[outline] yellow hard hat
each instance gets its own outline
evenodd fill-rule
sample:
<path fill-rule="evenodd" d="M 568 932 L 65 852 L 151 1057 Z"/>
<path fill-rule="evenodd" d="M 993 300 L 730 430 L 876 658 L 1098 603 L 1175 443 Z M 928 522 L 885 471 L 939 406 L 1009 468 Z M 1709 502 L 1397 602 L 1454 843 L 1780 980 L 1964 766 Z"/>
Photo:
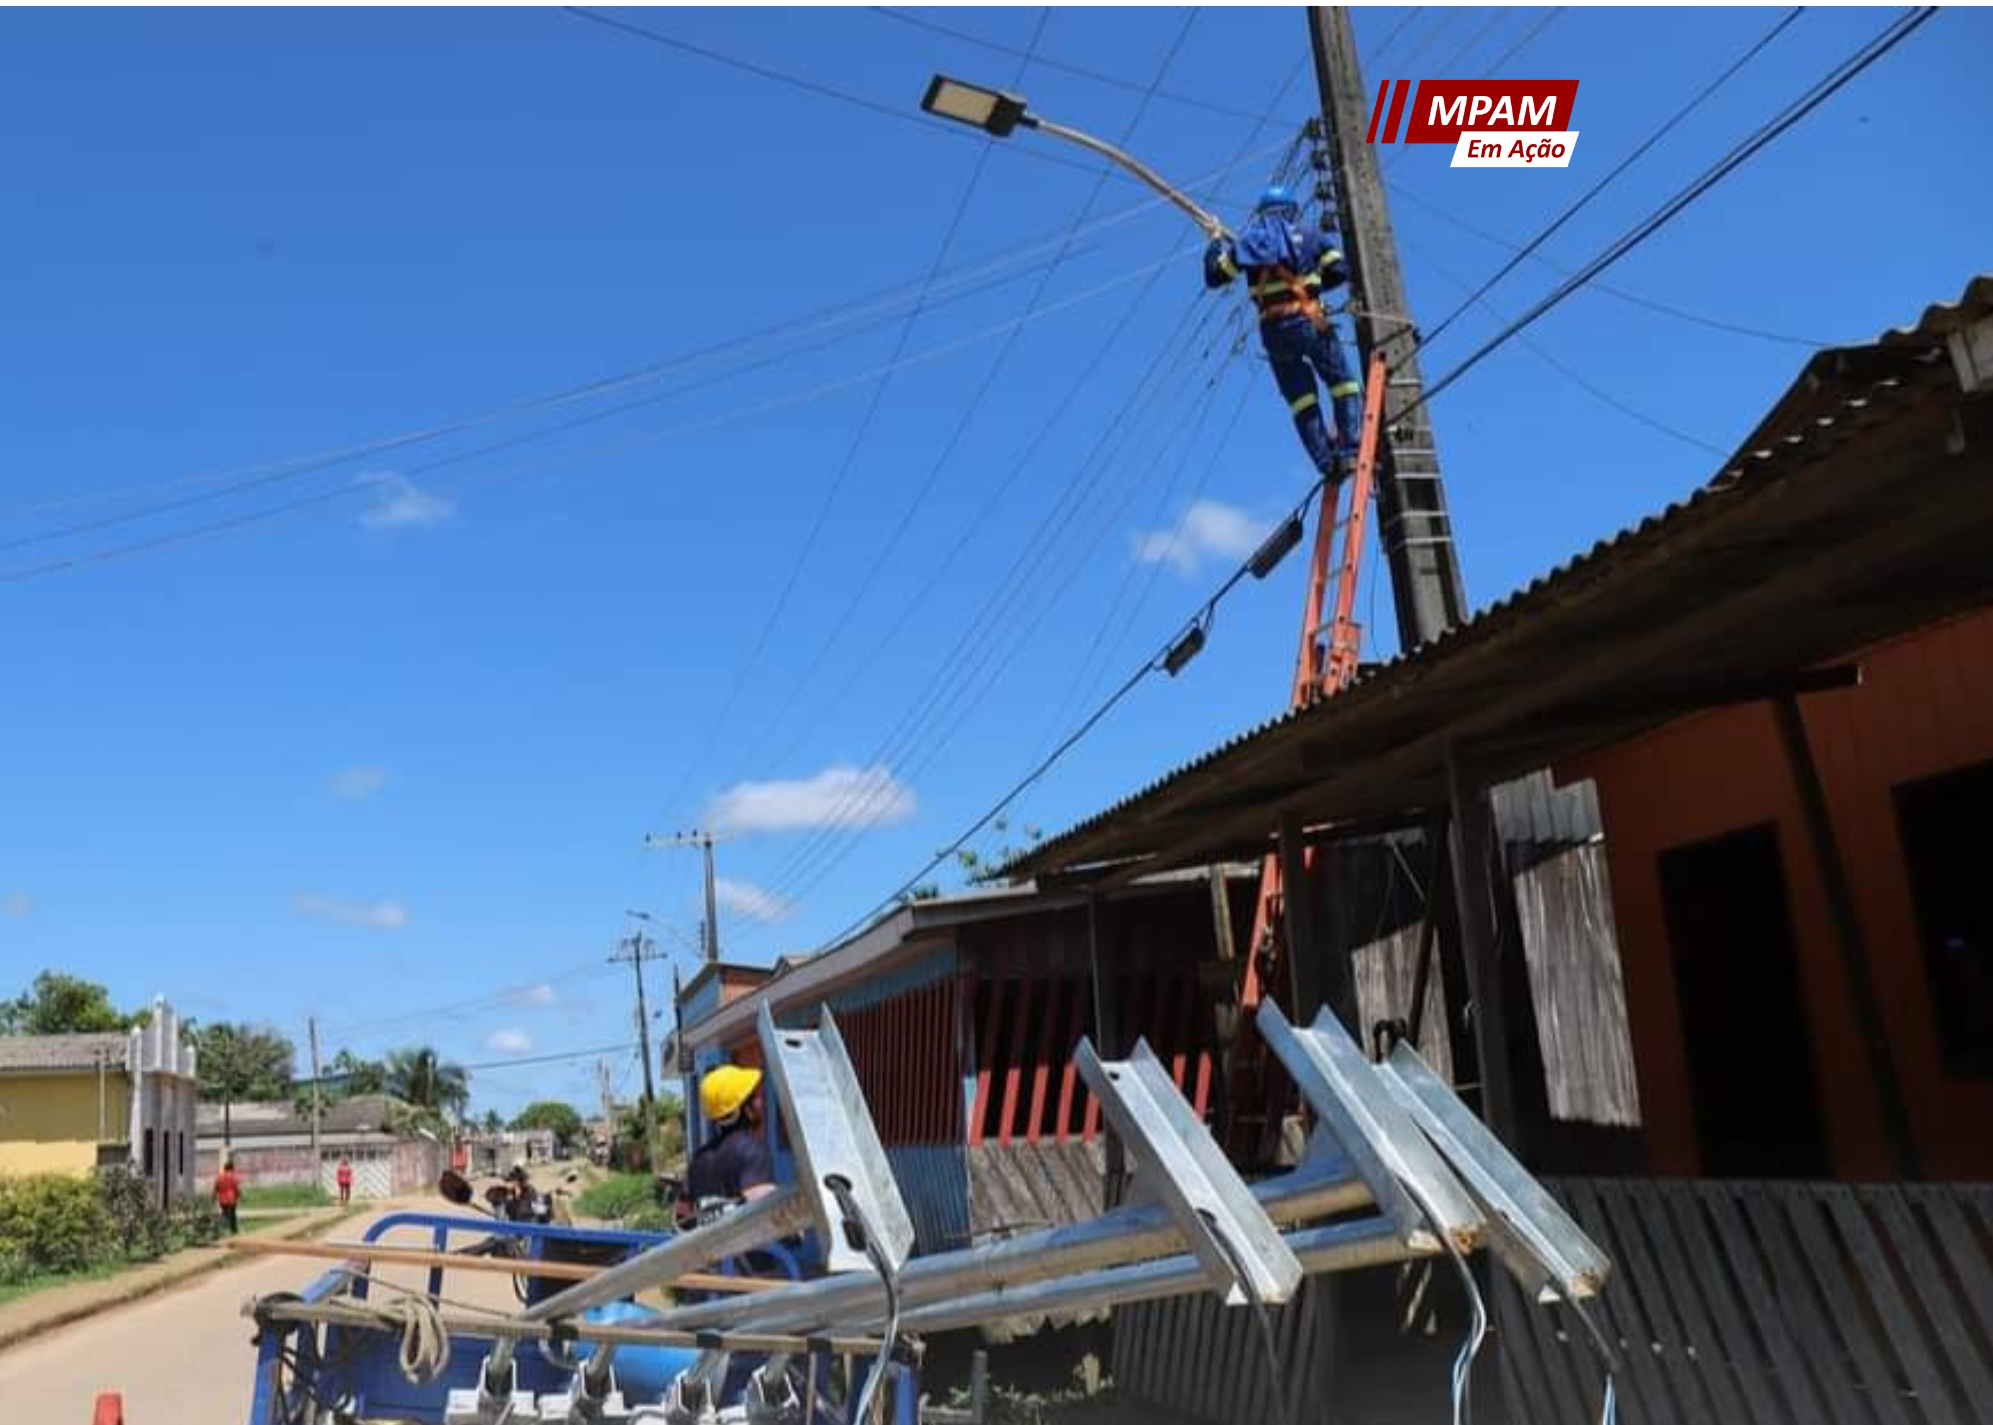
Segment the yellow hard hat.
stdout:
<path fill-rule="evenodd" d="M 722 1123 L 735 1115 L 756 1091 L 762 1080 L 762 1072 L 757 1069 L 728 1064 L 711 1069 L 700 1081 L 700 1100 L 703 1113 L 709 1122 Z"/>

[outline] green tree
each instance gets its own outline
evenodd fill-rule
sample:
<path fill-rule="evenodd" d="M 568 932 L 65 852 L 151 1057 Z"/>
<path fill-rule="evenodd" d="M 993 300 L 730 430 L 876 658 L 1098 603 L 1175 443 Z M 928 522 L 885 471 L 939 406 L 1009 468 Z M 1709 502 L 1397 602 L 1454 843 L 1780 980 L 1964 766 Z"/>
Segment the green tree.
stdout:
<path fill-rule="evenodd" d="M 279 1099 L 291 1096 L 295 1071 L 296 1049 L 290 1040 L 276 1030 L 249 1025 L 222 1022 L 189 1027 L 197 1055 L 201 1097 L 223 1103 L 223 1142 L 232 1140 L 232 1109 L 234 1102 Z"/>
<path fill-rule="evenodd" d="M 387 1071 L 385 1065 L 379 1061 L 363 1058 L 342 1047 L 326 1066 L 322 1091 L 328 1101 L 363 1095 L 386 1093 Z"/>
<path fill-rule="evenodd" d="M 461 1118 L 469 1102 L 469 1074 L 461 1065 L 444 1060 L 433 1047 L 415 1046 L 390 1052 L 385 1063 L 385 1091 L 412 1107 L 431 1110 L 451 1118 Z"/>
<path fill-rule="evenodd" d="M 571 1148 L 581 1141 L 585 1133 L 583 1117 L 571 1104 L 559 1101 L 537 1101 L 528 1105 L 512 1120 L 510 1127 L 514 1130 L 551 1130 L 558 1144 Z"/>
<path fill-rule="evenodd" d="M 55 970 L 44 970 L 35 977 L 29 990 L 13 1000 L 0 1002 L 0 1033 L 34 1035 L 123 1031 L 145 1021 L 145 1015 L 121 1012 L 113 1004 L 106 986 Z"/>
<path fill-rule="evenodd" d="M 505 1125 L 502 1115 L 495 1109 L 489 1109 L 483 1116 L 479 1124 L 483 1132 L 489 1135 L 495 1135 L 503 1131 Z"/>

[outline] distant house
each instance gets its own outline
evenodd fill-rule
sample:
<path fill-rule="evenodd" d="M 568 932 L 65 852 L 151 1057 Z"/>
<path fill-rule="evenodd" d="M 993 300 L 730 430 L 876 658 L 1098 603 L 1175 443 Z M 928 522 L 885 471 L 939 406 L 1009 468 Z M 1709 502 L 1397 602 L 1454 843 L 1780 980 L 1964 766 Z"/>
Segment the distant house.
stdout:
<path fill-rule="evenodd" d="M 103 1164 L 129 1161 L 153 1184 L 162 1204 L 195 1189 L 193 1143 L 198 1089 L 194 1047 L 180 1041 L 178 1017 L 164 998 L 154 1000 L 148 1025 L 125 1032 L 0 1037 L 0 1172 L 89 1172 Z"/>
<path fill-rule="evenodd" d="M 246 1182 L 257 1185 L 318 1183 L 328 1193 L 336 1191 L 336 1169 L 343 1156 L 353 1164 L 353 1194 L 364 1199 L 429 1193 L 449 1159 L 446 1146 L 436 1138 L 392 1128 L 400 1101 L 386 1095 L 360 1095 L 328 1105 L 320 1118 L 317 1157 L 314 1162 L 309 1114 L 292 1102 L 235 1103 L 225 1137 L 223 1105 L 206 1101 L 199 1105 L 198 1170 L 204 1180 L 217 1171 L 225 1152 Z"/>

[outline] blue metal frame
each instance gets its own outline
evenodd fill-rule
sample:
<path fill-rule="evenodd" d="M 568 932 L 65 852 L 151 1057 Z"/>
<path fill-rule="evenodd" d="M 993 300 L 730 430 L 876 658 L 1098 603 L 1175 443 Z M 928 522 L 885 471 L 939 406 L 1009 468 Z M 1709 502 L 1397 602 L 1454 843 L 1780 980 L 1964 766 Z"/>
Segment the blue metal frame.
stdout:
<path fill-rule="evenodd" d="M 301 1395 L 299 1377 L 327 1397 L 341 1382 L 350 1390 L 355 1416 L 440 1423 L 449 1390 L 475 1387 L 485 1351 L 469 1348 L 453 1350 L 449 1366 L 440 1378 L 417 1386 L 405 1381 L 398 1366 L 398 1339 L 387 1333 L 329 1326 L 317 1329 L 300 1326 L 286 1333 L 267 1332 L 259 1336 L 255 1385 L 248 1425 L 284 1425 L 294 1403 L 279 1400 L 279 1359 L 287 1344 L 296 1349 L 298 1365 L 290 1380 L 293 1392 Z M 526 1245 L 528 1260 L 547 1260 L 549 1246 L 566 1243 L 594 1248 L 621 1247 L 623 1259 L 666 1241 L 670 1234 L 518 1223 L 484 1217 L 421 1212 L 394 1212 L 372 1223 L 362 1239 L 371 1244 L 395 1229 L 427 1230 L 434 1250 L 448 1252 L 453 1234 L 516 1238 Z M 754 1252 L 752 1262 L 732 1258 L 717 1265 L 720 1272 L 737 1275 L 784 1275 L 797 1279 L 803 1274 L 797 1254 L 783 1244 L 771 1244 Z M 519 1389 L 543 1393 L 564 1389 L 573 1370 L 556 1365 L 537 1349 L 516 1352 Z M 337 1268 L 317 1278 L 300 1294 L 304 1301 L 317 1303 L 347 1290 L 363 1300 L 367 1296 L 368 1276 Z M 444 1267 L 430 1270 L 426 1284 L 429 1295 L 441 1295 Z"/>

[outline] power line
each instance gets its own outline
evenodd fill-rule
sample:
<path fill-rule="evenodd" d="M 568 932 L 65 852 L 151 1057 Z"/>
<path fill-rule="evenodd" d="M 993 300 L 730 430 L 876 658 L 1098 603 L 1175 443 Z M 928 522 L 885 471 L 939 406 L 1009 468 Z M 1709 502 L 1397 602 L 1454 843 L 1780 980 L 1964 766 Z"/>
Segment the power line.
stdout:
<path fill-rule="evenodd" d="M 1442 77 L 1450 75 L 1456 66 L 1470 53 L 1481 45 L 1497 29 L 1507 22 L 1513 13 L 1513 7 L 1497 7 L 1487 24 L 1478 30 L 1445 61 L 1436 67 L 1436 72 Z"/>
<path fill-rule="evenodd" d="M 1512 338 L 1649 238 L 1711 188 L 1800 121 L 1921 27 L 1936 13 L 1936 7 L 1920 7 L 1904 13 L 1814 85 L 1650 215 L 1425 390 L 1400 416 L 1428 403 Z"/>
<path fill-rule="evenodd" d="M 1561 360 L 1547 346 L 1520 332 L 1516 339 L 1522 346 L 1556 373 L 1609 408 L 1645 427 L 1720 459 L 1729 453 L 1724 447 L 1677 427 L 1605 390 L 1580 371 Z M 1401 246 L 1447 281 L 1464 291 L 1470 290 L 1472 283 L 1435 261 L 1431 254 L 1401 234 L 1399 238 Z M 1485 296 L 1478 294 L 1468 299 L 1503 323 L 1509 318 Z"/>
<path fill-rule="evenodd" d="M 911 109 L 866 97 L 804 76 L 781 70 L 587 8 L 563 6 L 565 14 L 659 45 L 805 92 L 913 126 L 926 133 L 938 133 L 995 148 L 994 141 L 962 127 L 935 123 Z M 1007 150 L 1033 160 L 1092 173 L 1108 170 L 1103 166 L 1064 157 L 1058 153 L 1020 145 L 1005 146 Z"/>
<path fill-rule="evenodd" d="M 1715 316 L 1656 299 L 1615 284 L 1595 280 L 1587 285 L 1590 291 L 1703 328 L 1811 350 L 1835 344 L 1828 339 L 1795 335 Z M 1520 250 L 1521 242 L 1490 230 L 1434 202 L 1403 183 L 1391 181 L 1391 191 L 1446 222 L 1493 245 L 1511 251 Z M 1563 276 L 1576 270 L 1556 262 L 1539 252 L 1532 260 Z"/>
<path fill-rule="evenodd" d="M 1068 74 L 1127 92 L 1149 95 L 1156 99 L 1249 122 L 1257 126 L 1261 117 L 1249 111 L 1159 87 L 1151 88 L 1140 81 L 1085 67 L 1041 54 L 1033 54 L 1032 59 L 1041 68 Z M 905 25 L 939 35 L 989 51 L 1016 57 L 1026 53 L 1017 47 L 965 31 L 898 8 L 871 5 L 872 12 Z"/>
<path fill-rule="evenodd" d="M 536 1066 L 635 1051 L 639 1047 L 633 1040 L 583 1049 L 480 1063 L 458 1065 L 467 1073 L 487 1072 Z"/>
<path fill-rule="evenodd" d="M 1371 55 L 1368 62 L 1372 65 L 1380 64 L 1384 56 L 1403 33 L 1423 12 L 1425 7 L 1414 6 L 1409 8 L 1403 16 Z"/>
<path fill-rule="evenodd" d="M 247 526 L 261 524 L 351 496 L 354 486 L 341 486 L 226 518 L 128 543 L 0 571 L 0 584 L 19 583 L 93 565 L 141 555 L 225 534 Z M 449 489 L 571 464 L 590 455 L 622 453 L 678 436 L 806 405 L 876 379 L 887 368 L 877 367 L 851 376 L 830 380 L 800 392 L 679 424 L 600 448 L 562 456 L 517 470 L 470 477 Z M 1136 269 L 1033 313 L 1031 317 L 1003 322 L 969 335 L 912 354 L 891 365 L 894 370 L 931 363 L 987 340 L 1002 336 L 1022 321 L 1043 319 L 1126 286 L 1177 259 L 1170 258 Z"/>
<path fill-rule="evenodd" d="M 1564 13 L 1567 7 L 1556 6 L 1543 13 L 1533 26 L 1529 29 L 1476 77 L 1484 80 L 1493 76 L 1518 53 L 1537 38 L 1547 27 Z"/>
<path fill-rule="evenodd" d="M 1804 7 L 1794 7 L 1633 149 L 1535 235 L 1429 332 L 1421 335 L 1421 347 L 1435 342 L 1454 321 L 1529 257 L 1650 150 L 1673 131 L 1799 18 Z"/>
<path fill-rule="evenodd" d="M 775 601 L 709 724 L 700 744 L 666 802 L 667 808 L 675 806 L 688 781 L 712 750 L 776 630 L 781 624 L 804 572 L 882 405 L 891 381 L 890 369 L 872 391 L 865 410 L 825 491 L 799 553 L 789 561 L 788 572 Z M 929 274 L 929 283 L 939 274 L 982 180 L 991 145 L 984 145 L 946 226 Z M 1034 311 L 1068 251 L 1072 232 L 1083 223 L 1086 209 L 1082 210 L 1033 292 L 1024 312 L 1027 317 Z M 1005 338 L 992 367 L 970 408 L 972 416 L 1023 328 L 1017 326 Z M 902 355 L 925 305 L 918 299 L 901 326 L 888 367 Z M 1021 82 L 1049 17 L 1049 7 L 1043 7 L 1013 82 Z M 917 509 L 935 480 L 932 472 L 912 506 Z M 1105 182 L 1105 173 L 1096 180 L 1095 193 Z M 833 642 L 839 620 L 833 622 Z M 796 681 L 807 682 L 807 674 Z"/>
<path fill-rule="evenodd" d="M 831 620 L 830 633 L 794 683 L 807 687 L 850 618 L 891 563 L 902 542 L 994 388 L 1014 348 L 1018 332 L 1013 332 L 1005 341 L 957 419 L 941 451 L 932 462 L 914 498 L 891 533 L 883 550 L 866 561 L 856 591 L 845 601 L 841 612 Z M 1188 37 L 1198 12 L 1194 7 L 1187 11 L 1174 39 L 1159 64 L 1151 88 L 1166 73 Z M 1105 177 L 1097 179 L 1069 225 L 1069 233 L 1080 231 L 1105 185 Z M 1038 309 L 1056 272 L 1056 264 L 1046 272 L 1028 300 L 1025 313 Z M 1132 140 L 1149 106 L 1147 94 L 1119 137 L 1123 147 Z"/>

